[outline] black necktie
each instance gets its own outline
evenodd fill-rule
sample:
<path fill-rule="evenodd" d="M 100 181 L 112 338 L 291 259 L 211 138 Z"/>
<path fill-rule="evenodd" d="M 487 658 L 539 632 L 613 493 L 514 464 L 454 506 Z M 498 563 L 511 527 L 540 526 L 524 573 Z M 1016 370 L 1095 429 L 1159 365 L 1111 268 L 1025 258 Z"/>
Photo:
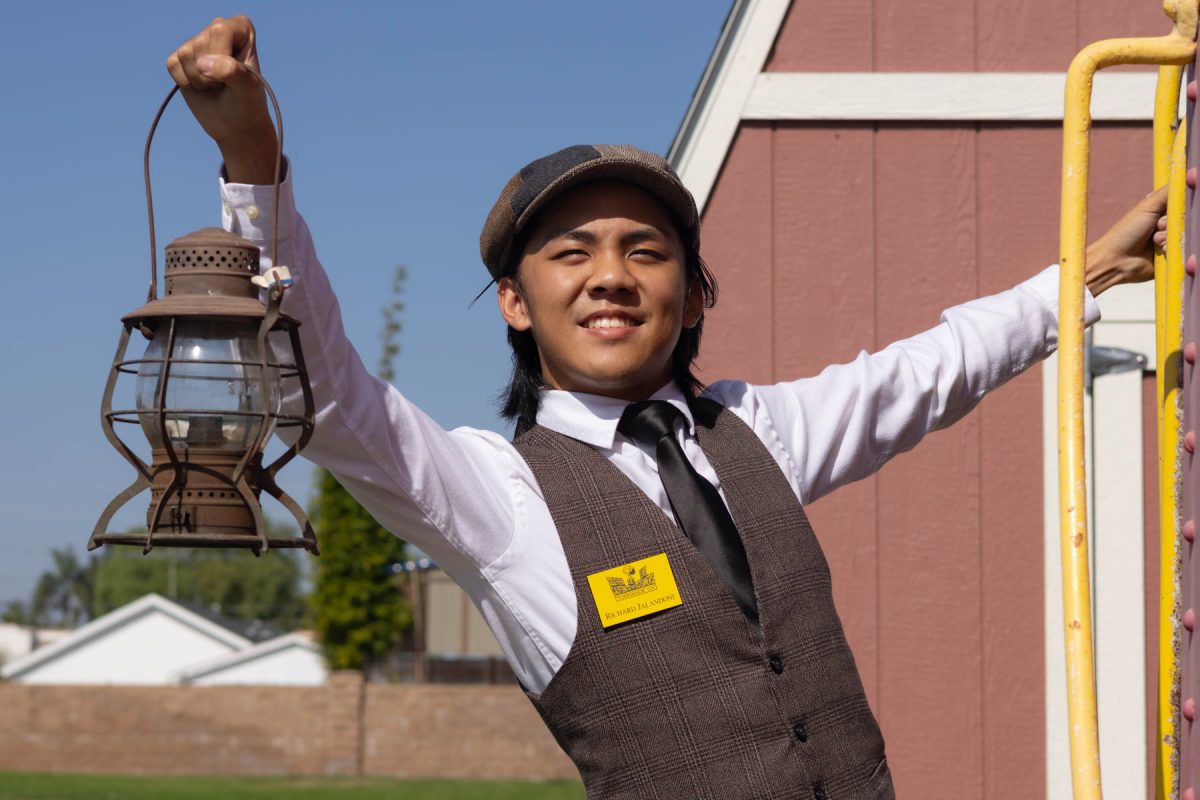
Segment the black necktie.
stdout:
<path fill-rule="evenodd" d="M 644 401 L 628 405 L 618 425 L 618 430 L 631 439 L 654 446 L 659 473 L 676 518 L 684 533 L 731 591 L 736 601 L 751 622 L 757 624 L 758 614 L 749 568 L 743 544 L 730 514 L 717 489 L 696 471 L 685 455 L 674 433 L 674 423 L 683 413 L 666 401 Z"/>

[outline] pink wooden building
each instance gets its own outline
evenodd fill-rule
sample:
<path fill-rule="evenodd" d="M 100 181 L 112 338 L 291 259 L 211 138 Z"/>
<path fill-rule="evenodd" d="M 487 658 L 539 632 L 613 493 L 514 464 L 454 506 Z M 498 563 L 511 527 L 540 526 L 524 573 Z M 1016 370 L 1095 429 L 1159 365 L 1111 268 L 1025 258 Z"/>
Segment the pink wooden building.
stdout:
<path fill-rule="evenodd" d="M 669 156 L 702 205 L 704 256 L 720 280 L 720 302 L 709 318 L 701 365 L 705 376 L 769 382 L 800 377 L 936 324 L 941 308 L 1012 286 L 1056 260 L 1063 76 L 1074 52 L 1098 38 L 1164 34 L 1171 28 L 1157 0 L 844 0 L 737 0 Z M 1069 798 L 1055 506 L 1053 372 L 1038 366 L 989 397 L 974 413 L 865 480 L 814 504 L 811 515 L 833 567 L 836 599 L 872 703 L 884 730 L 901 798 Z M 1093 398 L 1097 650 L 1105 795 L 1123 798 L 1141 797 L 1152 784 L 1153 604 L 1157 581 L 1157 527 L 1142 479 L 1151 481 L 1153 376 L 1137 372 L 1097 378 Z M 1122 70 L 1096 82 L 1091 231 L 1098 233 L 1151 186 L 1152 71 Z M 1095 342 L 1153 354 L 1153 292 L 1140 286 L 1106 293 Z"/>

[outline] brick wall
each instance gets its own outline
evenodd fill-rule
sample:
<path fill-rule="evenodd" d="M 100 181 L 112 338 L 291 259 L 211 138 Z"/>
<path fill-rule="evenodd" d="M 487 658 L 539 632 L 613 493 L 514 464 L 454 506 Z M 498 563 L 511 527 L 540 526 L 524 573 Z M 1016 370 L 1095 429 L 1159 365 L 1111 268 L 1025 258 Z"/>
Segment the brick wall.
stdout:
<path fill-rule="evenodd" d="M 365 685 L 358 673 L 335 673 L 325 687 L 127 687 L 0 684 L 0 769 L 141 774 L 328 775 L 375 774 L 379 775 L 530 779 L 577 778 L 577 773 L 518 689 L 508 686 Z"/>

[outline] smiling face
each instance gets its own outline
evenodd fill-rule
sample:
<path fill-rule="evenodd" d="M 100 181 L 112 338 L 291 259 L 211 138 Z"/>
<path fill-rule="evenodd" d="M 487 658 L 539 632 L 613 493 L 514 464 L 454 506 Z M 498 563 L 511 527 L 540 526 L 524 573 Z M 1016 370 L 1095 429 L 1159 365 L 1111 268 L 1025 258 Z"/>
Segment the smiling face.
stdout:
<path fill-rule="evenodd" d="M 671 379 L 671 356 L 682 330 L 696 325 L 703 310 L 702 287 L 686 277 L 684 247 L 669 213 L 651 195 L 627 182 L 605 180 L 586 183 L 563 192 L 540 215 L 527 237 L 516 278 L 501 278 L 497 295 L 502 316 L 514 330 L 531 331 L 538 346 L 543 379 L 549 387 L 634 400 L 645 399 Z"/>

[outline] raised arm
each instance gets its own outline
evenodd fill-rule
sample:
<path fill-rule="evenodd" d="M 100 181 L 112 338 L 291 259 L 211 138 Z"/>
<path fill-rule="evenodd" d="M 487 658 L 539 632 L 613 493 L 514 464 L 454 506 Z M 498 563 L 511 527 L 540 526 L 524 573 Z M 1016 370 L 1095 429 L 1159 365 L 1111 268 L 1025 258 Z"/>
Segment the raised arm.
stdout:
<path fill-rule="evenodd" d="M 731 403 L 742 405 L 755 428 L 772 428 L 788 457 L 785 469 L 803 502 L 811 502 L 838 487 L 871 474 L 894 456 L 915 446 L 928 432 L 950 425 L 968 413 L 989 392 L 1056 350 L 1058 315 L 1058 269 L 1055 265 L 1008 291 L 949 308 L 936 327 L 871 354 L 862 351 L 852 362 L 828 367 L 817 376 L 770 386 L 753 387 L 745 399 L 730 398 Z M 1100 319 L 1094 296 L 1117 284 L 1149 280 L 1153 275 L 1151 239 L 1161 246 L 1163 237 L 1155 232 L 1165 206 L 1164 190 L 1146 196 L 1088 249 L 1086 323 Z M 718 384 L 713 387 L 715 395 L 746 390 Z"/>
<path fill-rule="evenodd" d="M 442 566 L 459 573 L 490 563 L 507 548 L 513 532 L 511 449 L 499 435 L 464 429 L 448 433 L 389 384 L 371 375 L 345 334 L 338 303 L 303 219 L 294 210 L 291 174 L 286 175 L 279 197 L 279 261 L 291 269 L 296 282 L 285 298 L 284 311 L 301 321 L 300 336 L 315 400 L 317 428 L 302 455 L 331 470 L 381 524 L 430 553 Z M 277 153 L 275 133 L 260 84 L 248 71 L 258 69 L 254 27 L 248 18 L 218 19 L 174 52 L 166 63 L 199 123 L 221 148 L 226 174 L 222 189 L 224 227 L 262 246 L 262 269 L 269 268 L 274 193 L 272 185 Z M 284 397 L 285 406 L 296 407 L 297 396 Z"/>

